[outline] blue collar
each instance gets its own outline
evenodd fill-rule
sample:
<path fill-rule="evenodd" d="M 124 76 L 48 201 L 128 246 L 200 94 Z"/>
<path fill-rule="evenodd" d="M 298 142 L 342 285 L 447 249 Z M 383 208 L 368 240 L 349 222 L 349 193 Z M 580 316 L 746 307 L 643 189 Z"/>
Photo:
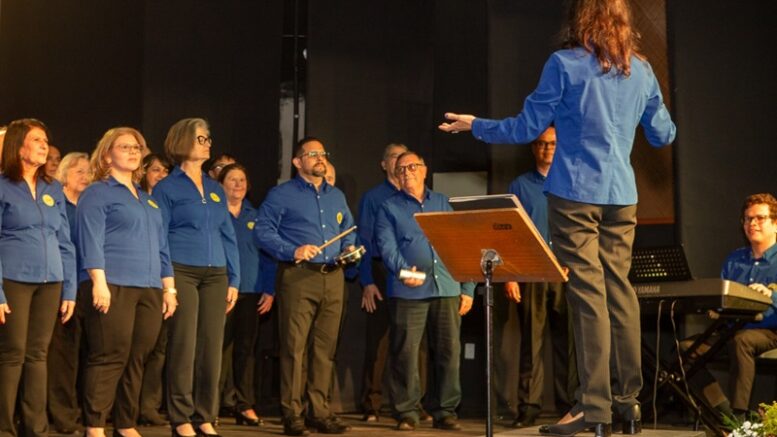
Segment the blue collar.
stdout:
<path fill-rule="evenodd" d="M 418 199 L 404 191 L 405 190 L 400 190 L 402 196 L 403 195 L 404 196 L 406 200 L 411 200 L 417 203 L 422 203 L 424 202 L 419 202 Z M 424 185 L 424 193 L 422 197 L 424 201 L 429 200 L 431 197 L 431 192 L 428 187 Z"/>
<path fill-rule="evenodd" d="M 308 188 L 314 190 L 312 191 L 317 191 L 314 185 L 303 178 L 298 173 L 293 180 L 294 182 L 301 191 Z M 333 187 L 327 183 L 324 177 L 319 190 L 318 191 L 322 193 L 328 193 Z"/>

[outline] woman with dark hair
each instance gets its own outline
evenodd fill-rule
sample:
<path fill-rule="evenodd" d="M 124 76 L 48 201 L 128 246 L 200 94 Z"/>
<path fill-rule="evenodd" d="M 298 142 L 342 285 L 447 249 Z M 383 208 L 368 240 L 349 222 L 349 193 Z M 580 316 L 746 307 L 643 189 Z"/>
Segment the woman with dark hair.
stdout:
<path fill-rule="evenodd" d="M 18 393 L 21 423 L 27 436 L 47 436 L 49 431 L 46 410 L 47 353 L 59 309 L 61 323 L 66 323 L 72 315 L 75 305 L 75 251 L 71 241 L 63 191 L 60 184 L 50 179 L 44 172 L 48 148 L 48 133 L 45 125 L 36 119 L 22 119 L 11 122 L 5 136 L 0 178 L 0 308 L 0 435 L 17 436 L 14 417 Z"/>
<path fill-rule="evenodd" d="M 140 398 L 140 416 L 137 422 L 142 425 L 160 426 L 168 423 L 159 412 L 163 398 L 163 377 L 167 339 L 166 321 L 163 321 L 161 329 L 155 346 L 146 360 L 146 364 L 143 374 L 143 379 Z M 142 164 L 142 176 L 140 180 L 140 187 L 150 195 L 156 184 L 167 176 L 171 167 L 169 160 L 163 156 L 154 153 L 150 153 L 144 156 Z"/>
<path fill-rule="evenodd" d="M 260 256 L 260 252 L 253 239 L 253 232 L 257 211 L 245 197 L 250 187 L 246 170 L 242 165 L 235 163 L 224 166 L 219 175 L 219 182 L 225 190 L 227 205 L 236 234 L 239 253 L 241 274 L 240 289 L 234 311 L 227 319 L 224 336 L 224 350 L 228 350 L 228 345 L 232 345 L 232 374 L 236 398 L 234 415 L 237 423 L 257 426 L 263 423 L 254 409 L 255 400 L 254 391 L 254 346 L 258 337 L 259 316 L 266 313 L 271 309 L 274 298 L 274 265 L 269 258 Z"/>
<path fill-rule="evenodd" d="M 171 166 L 169 161 L 164 157 L 153 153 L 144 156 L 142 165 L 143 175 L 140 182 L 141 188 L 148 193 L 151 194 L 154 187 L 161 180 L 168 176 Z"/>
<path fill-rule="evenodd" d="M 177 164 L 168 177 L 159 182 L 154 189 L 154 196 L 159 202 L 166 226 L 180 302 L 177 314 L 168 324 L 167 373 L 168 412 L 174 436 L 216 435 L 213 423 L 217 418 L 219 403 L 219 380 L 225 316 L 235 305 L 238 293 L 240 273 L 239 257 L 234 229 L 227 210 L 224 189 L 202 171 L 202 164 L 210 158 L 211 139 L 208 125 L 203 119 L 191 118 L 178 121 L 170 128 L 165 143 L 166 155 Z"/>
<path fill-rule="evenodd" d="M 85 307 L 85 327 L 88 349 L 88 357 L 84 378 L 84 416 L 88 437 L 103 437 L 106 421 L 113 410 L 114 437 L 140 437 L 136 427 L 143 370 L 146 359 L 156 343 L 163 318 L 169 318 L 175 312 L 177 304 L 175 284 L 161 212 L 156 202 L 134 182 L 140 178 L 141 153 L 147 147 L 143 136 L 133 128 L 119 127 L 108 130 L 98 143 L 90 159 L 95 182 L 86 189 L 80 197 L 76 213 L 78 250 L 80 261 L 79 281 L 81 298 Z"/>
<path fill-rule="evenodd" d="M 624 434 L 641 432 L 641 416 L 637 397 L 642 386 L 640 351 L 639 304 L 628 279 L 636 219 L 637 190 L 630 157 L 637 125 L 641 124 L 649 142 L 656 148 L 670 143 L 675 139 L 676 128 L 664 104 L 658 83 L 649 64 L 638 51 L 638 33 L 632 28 L 630 13 L 626 0 L 579 0 L 572 3 L 562 49 L 553 53 L 545 65 L 538 86 L 527 98 L 520 115 L 502 120 L 479 119 L 474 116 L 446 113 L 449 122 L 439 125 L 440 130 L 454 133 L 471 130 L 476 138 L 491 143 L 530 143 L 552 123 L 556 126 L 558 148 L 544 187 L 548 195 L 549 221 L 554 251 L 560 262 L 570 270 L 567 297 L 572 314 L 581 387 L 577 395 L 577 403 L 561 423 L 540 428 L 541 433 L 568 436 L 593 427 L 597 436 L 611 435 L 612 408 L 623 418 Z"/>

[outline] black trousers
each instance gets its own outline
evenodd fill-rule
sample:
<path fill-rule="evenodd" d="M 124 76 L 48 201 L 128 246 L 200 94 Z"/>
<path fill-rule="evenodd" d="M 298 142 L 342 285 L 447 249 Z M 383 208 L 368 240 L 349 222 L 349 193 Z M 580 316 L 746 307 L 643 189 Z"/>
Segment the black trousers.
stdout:
<path fill-rule="evenodd" d="M 577 404 L 572 413 L 583 410 L 586 422 L 611 423 L 612 409 L 622 413 L 638 403 L 637 397 L 642 387 L 640 342 L 640 309 L 636 294 L 628 280 L 636 222 L 636 206 L 598 205 L 575 202 L 548 195 L 550 228 L 555 252 L 561 265 L 569 267 L 570 273 L 567 288 L 567 299 L 572 316 L 580 389 L 576 394 Z"/>
<path fill-rule="evenodd" d="M 73 429 L 75 425 L 81 422 L 82 386 L 83 369 L 86 362 L 86 341 L 84 329 L 85 309 L 83 299 L 77 299 L 74 314 L 66 324 L 55 323 L 54 330 L 48 353 L 48 410 L 50 419 L 56 429 Z"/>
<path fill-rule="evenodd" d="M 139 400 L 145 362 L 156 342 L 162 323 L 162 293 L 160 289 L 131 287 L 108 284 L 111 295 L 111 304 L 107 313 L 102 313 L 90 305 L 86 312 L 85 325 L 88 347 L 88 355 L 84 380 L 84 412 L 85 424 L 90 427 L 104 427 L 112 409 L 115 428 L 135 428 L 139 412 Z M 92 281 L 85 281 L 80 285 L 79 298 L 91 303 L 92 291 Z"/>
<path fill-rule="evenodd" d="M 460 337 L 461 317 L 458 313 L 460 296 L 414 300 L 394 298 L 389 299 L 390 323 L 390 360 L 391 377 L 390 390 L 394 413 L 400 419 L 406 418 L 418 423 L 420 413 L 419 408 L 422 395 L 418 367 L 418 356 L 423 336 L 428 338 L 429 351 L 432 358 L 433 381 L 427 395 L 427 404 L 430 412 L 437 421 L 449 416 L 456 416 L 456 411 L 462 396 L 460 381 Z"/>
<path fill-rule="evenodd" d="M 254 352 L 259 330 L 259 315 L 256 310 L 261 293 L 239 293 L 236 305 L 226 321 L 223 350 L 225 355 L 222 360 L 222 382 L 221 386 L 222 394 L 222 407 L 224 407 L 224 397 L 230 392 L 229 388 L 232 387 L 233 401 L 236 411 L 243 411 L 255 408 L 254 374 L 255 362 Z M 231 365 L 230 371 L 226 372 L 224 367 L 227 363 Z M 227 359 L 226 354 L 231 354 L 231 359 Z"/>
<path fill-rule="evenodd" d="M 372 313 L 366 315 L 365 353 L 363 375 L 362 406 L 365 412 L 379 412 L 383 404 L 384 392 L 384 375 L 389 355 L 389 301 L 387 293 L 387 280 L 388 272 L 381 259 L 373 259 L 372 264 L 373 278 L 383 297 L 383 301 L 376 301 L 376 310 Z M 423 396 L 427 389 L 428 361 L 428 353 L 427 336 L 423 335 L 418 353 L 418 366 L 421 392 Z"/>
<path fill-rule="evenodd" d="M 12 312 L 6 315 L 6 323 L 0 326 L 0 436 L 7 437 L 16 436 L 17 432 L 13 418 L 18 395 L 22 428 L 20 434 L 26 436 L 48 436 L 48 422 L 46 414 L 47 383 L 47 353 L 60 305 L 61 283 L 36 284 L 22 283 L 3 278 L 3 286 L 8 306 Z"/>
<path fill-rule="evenodd" d="M 163 397 L 165 382 L 163 376 L 164 375 L 166 351 L 168 338 L 167 331 L 167 320 L 163 320 L 159 334 L 154 348 L 148 356 L 144 370 L 140 399 L 140 416 L 149 418 L 157 414 L 162 406 Z"/>
<path fill-rule="evenodd" d="M 522 285 L 522 300 L 519 306 L 522 331 L 519 394 L 519 406 L 529 404 L 541 407 L 545 375 L 544 332 L 546 325 L 550 324 L 551 341 L 553 361 L 553 376 L 556 406 L 559 412 L 564 412 L 572 408 L 575 390 L 579 386 L 575 361 L 575 350 L 571 332 L 571 322 L 567 309 L 567 304 L 562 283 L 528 283 Z"/>
<path fill-rule="evenodd" d="M 166 373 L 168 382 L 167 391 L 168 412 L 171 424 L 176 425 L 184 423 L 211 423 L 217 418 L 219 403 L 219 380 L 224 329 L 228 281 L 225 267 L 195 267 L 174 263 L 174 268 L 178 298 L 178 307 L 173 317 L 168 320 L 168 341 Z"/>

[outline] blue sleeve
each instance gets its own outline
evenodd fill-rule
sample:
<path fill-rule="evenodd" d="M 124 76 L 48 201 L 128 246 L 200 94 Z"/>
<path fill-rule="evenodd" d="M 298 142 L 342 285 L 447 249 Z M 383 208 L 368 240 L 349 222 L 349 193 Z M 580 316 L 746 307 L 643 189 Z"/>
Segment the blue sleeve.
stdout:
<path fill-rule="evenodd" d="M 162 214 L 163 233 L 166 239 L 169 232 L 169 227 L 171 218 L 172 200 L 165 189 L 166 185 L 160 183 L 154 188 L 153 197 L 159 206 Z M 168 248 L 169 246 L 169 239 L 168 241 Z"/>
<path fill-rule="evenodd" d="M 70 226 L 67 214 L 66 201 L 62 190 L 57 190 L 57 206 L 60 212 L 60 228 L 57 232 L 58 242 L 62 261 L 63 277 L 62 300 L 75 301 L 77 288 L 76 255 L 74 246 L 70 236 Z"/>
<path fill-rule="evenodd" d="M 508 187 L 507 193 L 512 194 L 513 194 L 520 199 L 520 186 L 517 178 L 512 181 Z"/>
<path fill-rule="evenodd" d="M 488 143 L 511 144 L 526 144 L 540 136 L 555 118 L 556 108 L 561 100 L 564 90 L 564 83 L 560 63 L 556 56 L 551 56 L 544 66 L 538 86 L 525 100 L 522 112 L 515 116 L 499 120 L 493 120 L 476 118 L 472 125 L 472 135 L 478 139 Z"/>
<path fill-rule="evenodd" d="M 76 214 L 77 244 L 82 268 L 86 270 L 91 269 L 105 269 L 104 245 L 105 241 L 106 219 L 107 216 L 104 207 L 104 199 L 93 189 L 87 190 L 81 195 L 77 205 Z"/>
<path fill-rule="evenodd" d="M 461 283 L 461 293 L 470 297 L 474 297 L 474 291 L 476 287 L 477 284 L 473 282 L 467 282 L 465 283 Z"/>
<path fill-rule="evenodd" d="M 650 86 L 648 101 L 647 105 L 640 119 L 640 123 L 643 127 L 648 142 L 655 147 L 660 147 L 671 143 L 675 139 L 676 133 L 676 128 L 664 103 L 658 82 L 649 65 L 646 66 L 652 80 Z"/>
<path fill-rule="evenodd" d="M 259 291 L 266 294 L 274 296 L 275 294 L 275 288 L 277 268 L 277 262 L 264 252 L 260 251 L 259 255 L 260 263 L 260 270 L 261 282 L 260 280 L 261 287 Z"/>
<path fill-rule="evenodd" d="M 224 219 L 220 227 L 220 231 L 225 252 L 227 264 L 227 273 L 229 280 L 229 286 L 234 287 L 239 289 L 240 283 L 240 268 L 239 251 L 235 231 L 226 206 L 224 206 Z"/>
<path fill-rule="evenodd" d="M 372 243 L 374 232 L 374 228 L 375 216 L 368 198 L 365 194 L 361 199 L 359 207 L 358 234 L 359 240 L 359 244 L 363 245 L 365 249 L 365 257 L 359 265 L 359 280 L 362 287 L 375 283 L 372 273 L 372 258 L 377 255 L 374 251 L 377 249 L 372 247 Z"/>
<path fill-rule="evenodd" d="M 375 233 L 379 251 L 385 265 L 392 275 L 398 275 L 400 270 L 410 267 L 404 259 L 398 248 L 397 241 L 392 221 L 389 217 L 387 205 L 385 204 L 379 209 L 375 223 Z"/>
<path fill-rule="evenodd" d="M 2 278 L 3 278 L 2 260 L 0 260 L 0 304 L 6 304 L 7 302 L 6 297 L 4 293 L 3 284 Z M 0 230 L 2 230 L 2 219 L 4 215 L 4 211 L 6 206 L 5 198 L 0 198 Z M 2 196 L 2 190 L 0 190 L 0 196 Z"/>
<path fill-rule="evenodd" d="M 167 237 L 164 214 L 162 214 L 162 223 L 160 229 L 158 229 L 160 254 L 161 276 L 163 278 L 170 277 L 174 277 L 174 271 L 172 264 L 169 248 L 169 242 Z M 162 211 L 160 207 L 160 213 Z"/>
<path fill-rule="evenodd" d="M 279 228 L 281 220 L 285 212 L 285 208 L 282 206 L 280 196 L 277 189 L 274 189 L 269 192 L 267 197 L 260 207 L 253 234 L 255 242 L 265 251 L 277 260 L 282 261 L 293 261 L 296 248 L 294 245 L 284 240 L 279 234 Z"/>
<path fill-rule="evenodd" d="M 342 200 L 344 207 L 345 211 L 342 224 L 340 226 L 340 232 L 346 231 L 354 226 L 355 222 L 354 218 L 347 205 L 344 195 L 343 194 Z M 343 242 L 341 246 L 344 249 L 350 246 L 356 246 L 357 238 L 358 226 L 356 231 L 350 233 L 343 238 Z"/>

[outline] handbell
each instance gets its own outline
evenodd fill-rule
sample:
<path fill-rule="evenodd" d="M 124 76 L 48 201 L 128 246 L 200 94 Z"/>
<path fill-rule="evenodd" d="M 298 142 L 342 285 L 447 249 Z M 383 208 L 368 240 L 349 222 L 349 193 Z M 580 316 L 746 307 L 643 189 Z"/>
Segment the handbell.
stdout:
<path fill-rule="evenodd" d="M 361 259 L 366 250 L 363 246 L 358 246 L 351 250 L 347 250 L 343 252 L 335 258 L 335 262 L 339 265 L 343 266 L 356 263 Z"/>

